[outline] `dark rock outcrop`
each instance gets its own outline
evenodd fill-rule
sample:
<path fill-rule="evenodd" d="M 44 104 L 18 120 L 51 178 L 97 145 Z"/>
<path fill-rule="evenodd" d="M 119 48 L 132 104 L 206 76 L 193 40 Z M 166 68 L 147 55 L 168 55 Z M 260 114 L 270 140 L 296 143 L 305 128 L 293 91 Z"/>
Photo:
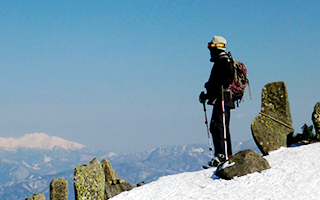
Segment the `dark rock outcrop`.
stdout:
<path fill-rule="evenodd" d="M 108 182 L 119 179 L 118 175 L 117 174 L 113 169 L 110 161 L 106 160 L 108 159 L 103 159 L 102 162 L 102 166 L 105 176 L 105 181 Z"/>
<path fill-rule="evenodd" d="M 119 194 L 124 191 L 128 191 L 137 186 L 133 184 L 131 184 L 119 178 L 117 174 L 113 169 L 111 164 L 109 160 L 104 159 L 103 158 L 102 163 L 103 170 L 105 174 L 105 193 L 106 199 L 112 198 L 113 197 Z"/>
<path fill-rule="evenodd" d="M 68 181 L 66 179 L 62 178 L 56 178 L 55 180 L 54 178 L 50 184 L 50 200 L 68 200 Z"/>
<path fill-rule="evenodd" d="M 275 150 L 283 146 L 287 147 L 287 136 L 295 131 L 292 127 L 292 122 L 289 104 L 287 92 L 285 82 L 275 82 L 267 84 L 263 89 L 262 92 L 262 102 L 261 111 L 251 124 L 251 128 L 254 139 L 261 152 L 266 156 L 270 151 Z"/>
<path fill-rule="evenodd" d="M 101 165 L 98 159 L 94 158 L 89 164 L 86 164 L 76 167 L 74 171 L 74 180 L 75 196 L 76 200 L 90 199 L 89 198 L 93 199 L 98 200 L 104 200 L 105 196 L 104 194 L 105 186 L 105 178 L 103 170 Z"/>
<path fill-rule="evenodd" d="M 222 165 L 221 165 L 217 168 L 216 175 L 217 176 L 224 179 L 229 180 L 230 180 L 235 177 L 243 176 L 248 174 L 256 172 L 260 172 L 262 171 L 270 168 L 268 161 L 256 152 L 253 150 L 249 149 L 237 153 L 237 154 L 233 156 L 227 161 Z"/>
<path fill-rule="evenodd" d="M 139 187 L 144 185 L 146 184 L 142 181 L 143 182 L 140 182 L 135 186 Z"/>
<path fill-rule="evenodd" d="M 136 185 L 134 184 L 129 183 L 121 179 L 118 179 L 110 182 L 106 182 L 105 191 L 106 199 L 112 198 L 113 197 L 119 194 L 124 191 L 128 191 L 136 187 Z"/>
<path fill-rule="evenodd" d="M 40 193 L 37 193 L 32 196 L 25 199 L 26 200 L 46 200 L 46 199 L 44 195 Z"/>
<path fill-rule="evenodd" d="M 312 114 L 312 119 L 316 133 L 318 139 L 320 139 L 320 102 L 319 102 L 315 105 L 314 110 Z"/>

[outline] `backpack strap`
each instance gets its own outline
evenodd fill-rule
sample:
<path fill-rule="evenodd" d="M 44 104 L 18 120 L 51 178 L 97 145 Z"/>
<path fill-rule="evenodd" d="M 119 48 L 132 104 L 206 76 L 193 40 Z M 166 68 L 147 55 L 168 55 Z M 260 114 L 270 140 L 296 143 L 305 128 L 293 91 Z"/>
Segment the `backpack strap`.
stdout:
<path fill-rule="evenodd" d="M 238 79 L 237 71 L 237 67 L 236 64 L 237 66 L 237 61 L 234 60 L 232 56 L 230 51 L 225 54 L 228 56 L 228 57 L 234 68 L 234 78 Z M 231 86 L 230 84 L 229 89 Z"/>
<path fill-rule="evenodd" d="M 251 91 L 249 81 L 248 77 L 247 79 L 247 81 L 249 92 L 250 100 L 252 100 Z"/>
<path fill-rule="evenodd" d="M 230 59 L 230 58 L 228 54 L 229 53 L 231 52 L 225 53 L 227 52 L 222 52 L 218 55 L 218 59 L 225 58 Z"/>

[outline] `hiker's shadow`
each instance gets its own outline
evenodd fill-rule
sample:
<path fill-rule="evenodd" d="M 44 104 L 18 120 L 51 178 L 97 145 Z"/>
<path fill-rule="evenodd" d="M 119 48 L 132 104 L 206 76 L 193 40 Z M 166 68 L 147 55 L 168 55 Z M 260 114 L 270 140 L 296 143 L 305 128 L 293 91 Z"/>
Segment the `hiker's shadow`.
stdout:
<path fill-rule="evenodd" d="M 216 180 L 221 178 L 217 176 L 216 176 L 215 172 L 216 174 L 216 171 L 214 171 L 212 177 L 211 175 L 211 179 Z"/>

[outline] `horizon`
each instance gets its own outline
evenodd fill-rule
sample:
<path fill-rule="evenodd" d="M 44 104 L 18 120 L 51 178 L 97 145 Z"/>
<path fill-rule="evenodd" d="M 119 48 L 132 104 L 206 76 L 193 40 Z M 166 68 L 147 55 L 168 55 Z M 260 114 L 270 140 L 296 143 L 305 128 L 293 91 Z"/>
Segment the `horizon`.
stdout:
<path fill-rule="evenodd" d="M 55 136 L 51 136 L 44 133 L 30 133 L 18 138 L 6 137 L 0 137 L 0 149 L 4 149 L 6 151 L 14 151 L 20 148 L 34 149 L 38 149 L 53 150 L 56 148 L 62 148 L 66 150 L 79 150 L 83 148 L 95 150 L 102 150 L 100 149 L 88 147 L 80 143 L 75 142 L 70 140 L 66 140 L 63 138 Z M 163 147 L 179 146 L 200 145 L 208 145 L 205 143 L 192 143 L 194 144 L 182 145 L 164 145 L 155 147 L 138 152 L 132 152 L 135 153 L 141 153 Z M 251 142 L 251 139 L 246 141 L 239 141 L 233 142 L 233 145 L 241 145 L 247 142 Z M 115 152 L 109 151 L 106 153 L 110 153 L 116 155 L 124 153 L 125 154 L 129 152 Z M 257 149 L 259 154 L 260 151 L 256 145 L 255 148 L 251 149 Z M 9 139 L 9 144 L 4 142 L 7 142 Z M 208 151 L 207 147 L 204 151 Z M 55 142 L 59 141 L 60 143 Z"/>
<path fill-rule="evenodd" d="M 0 88 L 1 106 L 0 124 L 2 128 L 0 136 L 18 138 L 30 133 L 36 132 L 58 137 L 94 148 L 117 153 L 139 152 L 165 145 L 187 145 L 197 143 L 207 144 L 207 136 L 202 105 L 198 101 L 199 93 L 204 90 L 204 83 L 208 80 L 212 66 L 207 44 L 215 35 L 221 35 L 227 39 L 227 51 L 231 51 L 234 59 L 242 62 L 247 66 L 252 96 L 250 101 L 248 89 L 240 106 L 231 112 L 230 132 L 232 141 L 246 141 L 252 139 L 250 125 L 261 109 L 261 90 L 268 83 L 276 81 L 284 81 L 287 87 L 290 109 L 295 133 L 300 133 L 304 123 L 312 125 L 311 114 L 316 103 L 320 101 L 318 76 L 320 72 L 317 56 L 320 44 L 318 37 L 320 22 L 317 18 L 320 2 L 309 1 L 302 3 L 298 1 L 239 1 L 226 4 L 225 2 L 201 1 L 174 2 L 170 1 L 152 2 L 143 0 L 138 2 L 86 1 L 80 2 L 73 0 L 67 1 L 44 2 L 37 0 L 32 2 L 16 1 L 2 3 L 0 10 L 1 40 L 0 57 L 2 72 L 0 76 Z M 207 116 L 211 119 L 211 108 L 208 107 Z"/>

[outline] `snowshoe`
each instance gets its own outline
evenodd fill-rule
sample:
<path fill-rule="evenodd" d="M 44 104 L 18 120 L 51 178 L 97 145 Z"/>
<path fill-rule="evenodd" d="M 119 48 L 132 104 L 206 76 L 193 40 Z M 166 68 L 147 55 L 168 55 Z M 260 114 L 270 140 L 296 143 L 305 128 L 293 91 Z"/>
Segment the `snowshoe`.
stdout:
<path fill-rule="evenodd" d="M 208 169 L 212 167 L 211 166 L 205 165 L 201 167 L 204 169 Z"/>
<path fill-rule="evenodd" d="M 212 158 L 212 160 L 208 163 L 209 167 L 218 167 L 220 164 L 225 162 L 226 160 L 225 156 L 222 154 L 218 154 L 216 157 Z"/>

